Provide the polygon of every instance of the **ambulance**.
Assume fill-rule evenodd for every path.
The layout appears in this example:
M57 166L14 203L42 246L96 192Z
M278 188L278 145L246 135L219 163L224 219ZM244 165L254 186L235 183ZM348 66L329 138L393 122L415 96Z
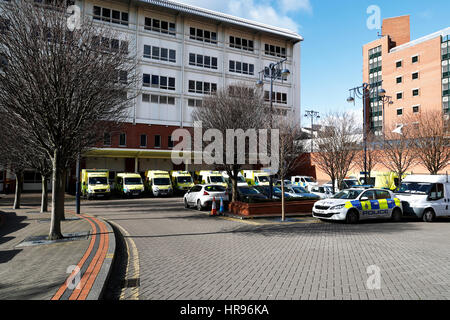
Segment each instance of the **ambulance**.
M221 173L218 171L212 171L202 170L204 171L195 172L196 182L196 184L204 184L202 185L209 184L218 185L222 186L226 188L228 187L228 185Z
M239 172L238 175L238 181L237 183L238 187L242 187L249 186L241 172ZM232 186L232 182L231 179L226 171L222 171L221 173L227 183L230 187Z
M129 196L127 197L136 196L141 196L144 191L144 184L140 175L136 173L118 173L115 179L115 188L116 192L117 192L123 196Z
M446 175L410 175L403 180L396 194L396 195L402 202L406 214L414 216L421 219L426 222L432 222L439 217L450 217L450 188L449 177Z
M173 194L173 190L170 176L169 172L165 171L155 170L150 170L145 173L146 179L146 183L148 190L150 194L156 197L165 196L170 196Z
M190 173L186 171L171 171L170 174L173 187L175 192L178 193L183 194L188 191L188 190L194 186L194 183L192 177Z
M318 201L314 204L313 211L313 217L323 220L338 220L345 221L352 224L356 223L361 220L380 219L390 219L396 222L401 221L403 214L403 207L400 199L390 191L382 189L351 188L340 192L328 199Z
M243 170L243 174L247 182L250 186L269 186L270 184L270 175L266 172L259 170Z
M81 176L81 191L83 196L89 200L93 198L110 198L111 190L108 179L109 179L109 171L105 169L82 169Z

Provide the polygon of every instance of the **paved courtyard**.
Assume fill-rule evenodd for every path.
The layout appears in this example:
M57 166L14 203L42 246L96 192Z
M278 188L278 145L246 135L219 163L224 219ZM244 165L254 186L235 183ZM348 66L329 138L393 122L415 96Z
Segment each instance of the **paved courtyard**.
M184 209L181 199L144 199L83 202L82 212L101 216L125 229L129 234L128 240L136 245L139 258L139 299L274 299L278 300L303 299L450 299L450 220L445 220L431 224L414 221L405 221L400 223L374 222L349 225L338 223L324 223L308 217L282 224L274 219L243 221L208 216L207 212ZM376 280L373 270L380 270L379 290L376 283L367 279ZM369 289L368 284L375 284L375 289Z

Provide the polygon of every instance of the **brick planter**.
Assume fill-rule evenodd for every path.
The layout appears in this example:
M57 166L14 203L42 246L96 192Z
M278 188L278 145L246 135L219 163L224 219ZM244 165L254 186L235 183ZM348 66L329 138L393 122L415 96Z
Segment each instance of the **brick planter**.
M234 202L229 204L229 212L236 215L247 217L263 216L276 215L280 215L282 210L281 206L281 202L257 203L252 203ZM285 213L290 215L295 214L312 214L312 209L314 205L317 200L306 200L302 201L287 201L285 204Z

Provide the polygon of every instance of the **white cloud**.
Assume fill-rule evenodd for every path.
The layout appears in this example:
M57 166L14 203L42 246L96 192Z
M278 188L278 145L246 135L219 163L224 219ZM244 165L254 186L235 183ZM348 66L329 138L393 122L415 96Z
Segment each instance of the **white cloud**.
M202 0L175 0L178 2L184 3L196 6L229 14L254 21L279 27L299 32L300 27L299 23L293 20L289 15L295 13L303 11L303 12L312 13L312 8L310 0L278 0L274 1L266 0L224 0L220 1Z

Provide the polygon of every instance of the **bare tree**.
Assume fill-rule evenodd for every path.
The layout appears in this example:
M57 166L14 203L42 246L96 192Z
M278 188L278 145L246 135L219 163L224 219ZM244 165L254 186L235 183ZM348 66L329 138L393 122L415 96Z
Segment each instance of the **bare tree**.
M330 177L332 182L332 189L334 194L336 185L341 186L345 177L348 173L355 159L358 149L358 128L352 115L348 113L331 113L321 123L322 129L317 132L316 144L318 145L319 151L313 154L313 158L318 167Z
M366 157L364 153L364 150L360 150L355 156L354 167L362 173L366 167L367 175L370 179L372 172L377 165L380 164L380 160L381 155L380 150L381 140L370 131L366 136L366 140L367 146ZM364 184L369 184L366 180Z
M291 171L295 169L303 163L300 158L304 151L303 145L300 141L303 135L301 128L294 119L285 117L279 117L274 124L274 129L279 129L279 171L278 173L281 180L282 208L282 221L285 221L285 189L284 180Z
M449 165L450 157L450 137L447 130L449 123L448 117L444 116L441 111L429 111L408 117L407 121L411 127L412 145L415 148L418 162L426 168L433 175L437 175L440 171L444 169Z
M137 93L136 88L136 61L128 52L128 42L123 40L119 47L117 39L123 39L122 35L96 23L89 17L80 16L80 29L68 30L68 16L65 5L46 6L24 1L1 4L2 17L6 26L0 34L0 49L6 65L0 75L0 109L7 113L9 117L14 118L14 132L27 138L40 152L45 153L52 163L52 212L49 239L62 238L60 221L64 216L64 172L75 159L76 155L95 145L101 138L107 126L125 120L130 113L131 102Z
M412 125L407 125L400 128L396 128L392 125L385 133L385 137L382 149L384 155L380 158L382 164L390 171L395 173L398 177L400 186L403 177L408 170L417 163L417 151L414 147L414 143L412 137Z
M251 156L256 156L256 150L252 149L257 146L257 141L251 132L256 133L257 129L267 128L267 107L260 92L256 88L248 86L244 84L238 84L221 89L204 99L201 107L195 109L192 114L194 121L201 121L203 130L213 129L222 136L227 138L217 144L220 150L216 150L212 156L217 156L216 168L226 171L232 182L232 201L235 202L238 198L238 190L237 186L239 174L245 164L249 164ZM224 164L217 164L218 161Z

